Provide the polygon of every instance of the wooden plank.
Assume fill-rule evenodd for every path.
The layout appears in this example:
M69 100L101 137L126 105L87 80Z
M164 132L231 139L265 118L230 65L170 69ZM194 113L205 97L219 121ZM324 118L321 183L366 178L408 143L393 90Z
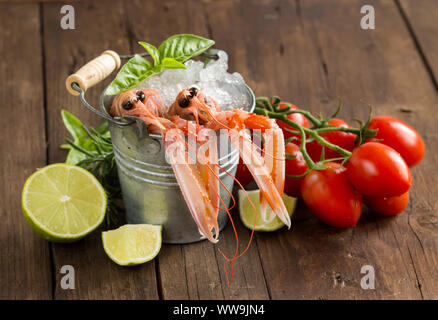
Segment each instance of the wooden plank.
M164 245L158 258L159 266L160 290L164 299L260 299L269 298L264 281L262 268L255 242L244 257L236 262L236 268L232 285L227 286L223 265L224 259L217 251L217 247L205 241L200 243L185 245ZM203 4L198 1L172 1L137 1L129 4L126 12L141 12L143 18L139 20L135 19L128 20L128 29L131 35L132 45L134 52L143 51L135 42L143 40L157 45L170 35L178 33L192 33L208 37L210 36L208 25L203 13ZM234 235L231 227L229 224L221 235L218 246L229 255L235 251ZM241 243L246 244L249 233L240 225L238 230ZM231 50L229 54L233 56L237 53ZM224 36L228 31L224 30ZM218 33L223 32L216 29Z
M360 9L367 1L339 1L335 3L323 1L256 1L250 2L236 1L208 3L209 23L218 46L235 52L233 61L259 95L278 94L302 107L316 112L323 111L327 114L334 109L339 96L345 102L341 117L348 118L366 116L366 103L371 103L378 114L391 114L401 118L418 128L425 138L429 148L428 156L420 166L414 169L414 184L410 209L402 215L393 219L366 213L356 229L336 230L320 223L301 206L296 215L292 231L257 235L257 241L270 294L273 299L304 298L321 299L378 299L436 297L437 279L436 275L437 237L433 234L436 202L432 195L436 190L437 178L425 172L432 172L432 166L436 161L436 146L433 123L432 110L437 101L436 94L395 4L391 2L373 2L378 16L386 18L377 20L377 30L365 31L360 29ZM361 267L367 264L374 266L376 273L376 290L362 290L360 286ZM399 111L403 107L408 107L414 111L408 115ZM220 28L224 32L215 35Z
M437 4L436 1L430 0L420 0L416 1L408 0L396 0L399 4L401 11L417 42L423 55L435 76L435 79L438 73L438 45L437 41L438 27L436 23L438 16ZM437 85L435 80L435 85Z
M25 221L21 210L20 193L27 177L38 168L46 165L46 155L42 61L39 9L37 4L9 4L1 3L0 8L0 49L2 56L0 63L0 104L2 112L0 123L2 130L0 137L0 152L2 163L0 170L2 179L0 186L1 201L0 248L0 299L50 299L52 295L52 286L50 254L48 243L34 233Z
M127 19L133 19L133 15L126 13L122 2L114 2L98 1L94 2L83 2L74 4L76 15L76 30L64 30L60 28L60 9L63 3L48 3L43 5L44 27L44 43L46 62L48 127L49 137L49 162L56 162L64 161L66 153L58 148L67 134L61 121L60 110L64 108L76 115L87 125L95 125L101 122L100 118L85 110L79 101L78 97L71 96L65 89L65 79L70 74L106 49L112 49L121 54L130 52L126 24ZM155 263L151 262L134 268L122 268L113 263L104 253L101 241L100 229L80 242L68 245L54 245L53 250L56 272L56 280L55 299L158 299L155 271ZM62 266L69 264L75 268L76 276L76 290L63 290L59 284L62 274L58 273ZM104 87L103 83L87 91L86 97L92 104L97 105L98 98Z
M435 175L430 173L436 172L437 150L436 124L433 117L436 107L436 101L425 98L420 90L416 96L410 97L418 106L413 116L416 122L421 128L421 132L427 147L427 153L424 161L416 170L415 179L419 182L414 194L415 200L411 202L411 208L412 214L407 221L418 242L419 248L407 251L413 260L418 262L416 266L416 272L424 299L437 299L438 295L437 270L433 267L438 261L437 253L438 249L438 238L436 234L438 217L437 213L437 203L434 196L437 191L437 180ZM416 1L414 6L413 2L404 0L400 2L405 21L413 34L424 63L429 70L431 78L437 93L438 87L438 47L436 41L437 27L433 22L438 16L438 9L433 1Z

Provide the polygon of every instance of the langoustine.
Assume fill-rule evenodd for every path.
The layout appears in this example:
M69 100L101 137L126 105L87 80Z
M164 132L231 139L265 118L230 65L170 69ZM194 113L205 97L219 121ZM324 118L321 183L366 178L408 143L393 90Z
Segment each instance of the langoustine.
M194 86L180 92L168 111L161 101L159 92L154 89L131 90L119 94L114 100L110 112L112 116L135 116L143 120L147 126L149 132L162 135L166 152L185 200L195 222L201 234L214 243L218 242L219 230L217 220L220 204L224 205L219 193L220 187L219 170L223 170L218 163L216 140L211 133L225 129L233 146L239 151L240 156L251 172L260 190L260 207L263 220L268 222L277 216L290 228L290 218L282 200L285 173L284 168L284 139L282 131L277 125L275 121L267 117L237 109L221 111L216 102L210 97L205 96L202 90ZM188 154L190 147L184 137L189 135L189 126L193 129L197 143L204 147L203 152L196 151L197 159L196 163L190 163ZM263 150L251 141L251 136L247 129L260 130L264 138L264 145ZM269 206L272 210L273 215L267 216Z

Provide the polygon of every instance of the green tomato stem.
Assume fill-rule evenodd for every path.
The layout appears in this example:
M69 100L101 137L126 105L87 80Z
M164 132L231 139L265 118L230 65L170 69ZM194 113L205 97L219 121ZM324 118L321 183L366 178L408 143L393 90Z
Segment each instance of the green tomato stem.
M307 119L311 121L313 125L317 128L321 127L322 123L320 120L313 116L310 112L303 110L291 110L285 113L287 115L296 113L303 114Z
M319 135L315 128L315 130L306 128L293 121L290 120L285 113L274 112L261 108L256 108L255 111L258 114L264 115L275 119L279 119L298 131L301 136L300 150L307 165L310 171L313 170L320 170L325 169L322 162L315 163L311 158L307 152L306 147L307 134L312 138L317 141L322 145L331 149L342 155L346 160L351 156L351 152L329 142ZM340 129L337 127L333 127L334 128L326 131L337 131L333 129ZM327 129L332 127L322 128Z

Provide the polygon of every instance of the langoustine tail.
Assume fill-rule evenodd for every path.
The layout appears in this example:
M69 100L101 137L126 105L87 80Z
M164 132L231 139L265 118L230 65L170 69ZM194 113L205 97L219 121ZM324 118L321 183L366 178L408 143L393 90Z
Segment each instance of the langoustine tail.
M265 164L269 174L281 197L283 196L285 173L285 161L280 159L285 159L284 139L283 134L280 128L274 128L272 129L267 129L264 134L264 153ZM265 223L270 223L275 217L274 212L268 210L269 204L264 192L260 192L260 203L261 217Z
M178 129L173 135L172 130L169 130L166 135L165 140L166 155L171 164L182 193L200 233L210 241L214 243L218 242L219 231L217 219L218 213L219 189L218 180L214 176L218 171L214 164L193 163L189 163L189 158L186 149L186 144L184 138L180 136Z
M267 202L275 215L279 217L282 222L290 228L291 223L290 218L282 198L284 178L284 156L280 158L282 151L284 154L284 148L280 148L282 143L278 132L274 128L273 145L276 146L275 158L272 154L266 156L266 158L272 157L273 162L278 164L269 170L265 164L263 158L258 152L257 147L252 143L249 135L246 130L230 130L229 133L232 145L238 149L243 161L247 166L254 178L260 190L261 196L261 201ZM271 218L266 216L267 205L265 204L265 218ZM273 170L275 174L272 176Z

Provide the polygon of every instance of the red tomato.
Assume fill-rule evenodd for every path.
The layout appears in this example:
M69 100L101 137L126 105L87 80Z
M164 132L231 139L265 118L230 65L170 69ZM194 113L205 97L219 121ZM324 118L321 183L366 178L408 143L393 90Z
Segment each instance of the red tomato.
M411 172L400 154L390 147L376 142L369 142L362 145L355 150L348 161L347 168L347 174L349 181L353 184L356 189L364 195L386 197L398 196L408 191L412 182Z
M367 206L374 211L379 213L392 216L397 215L404 211L408 204L409 200L409 191L399 196L390 197L386 198L382 197L375 197L365 196L364 201Z
M288 143L285 147L285 152L290 155L297 156L293 159L286 159L285 167L285 171L286 175L301 175L305 173L308 169L308 167L300 150L298 146L292 143ZM299 197L300 193L300 184L304 178L291 178L285 177L285 181L284 192L290 196Z
M327 140L329 142L349 151L353 150L355 146L356 135L352 133L348 133L339 131L333 131L320 134L320 136ZM314 140L305 145L310 157L315 161L319 161L321 157L322 148L321 144ZM335 118L329 121L328 123L336 127L340 127L351 128L344 120ZM340 154L326 147L325 148L325 159L337 158L342 156Z
M349 182L346 175L346 169L337 163L329 162L325 164L329 169L310 172L304 179L301 185L301 192L303 200L311 211L321 220L329 225L340 228L355 227L361 215L362 207L362 198L361 194L357 192Z
M415 166L417 164L423 159L425 152L425 146L421 137L415 129L398 119L388 116L380 116L372 118L368 129L377 129L378 131L376 136L369 139L371 140L378 139L379 142L389 146L401 154L402 157L406 162L409 167Z
M239 158L239 162L237 168L235 178L244 186L250 183L253 179L253 177L251 173L247 167L245 163L244 165L242 158Z
M292 121L306 128L310 127L309 123L307 119L304 115L299 113L294 113L296 114L291 114L287 115L287 118ZM300 134L293 134L286 130L290 130L297 131L297 130L291 127L282 121L280 120L276 120L277 123L279 127L283 130L284 138L287 139L293 136L298 137L300 140ZM281 104L280 102L279 109L287 108L287 104ZM294 105L291 105L291 110L299 110L299 108ZM296 140L292 140L297 144L300 144Z

